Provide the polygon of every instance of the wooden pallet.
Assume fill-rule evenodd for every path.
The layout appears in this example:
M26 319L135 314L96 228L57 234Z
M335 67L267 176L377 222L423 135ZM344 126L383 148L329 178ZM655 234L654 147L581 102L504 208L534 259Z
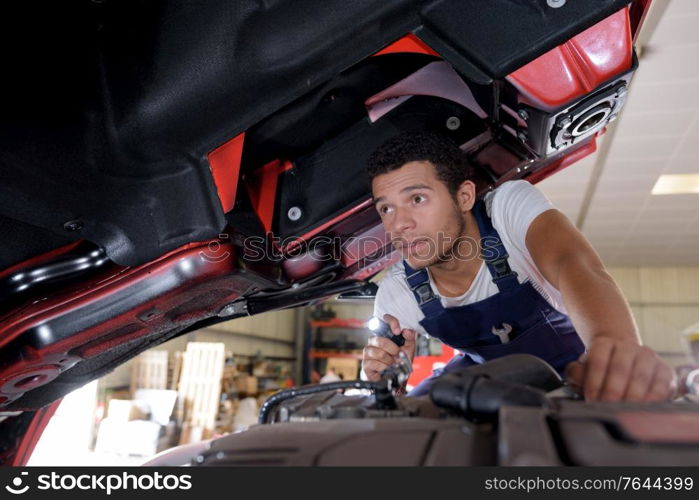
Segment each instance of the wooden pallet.
M170 353L169 357L168 368L168 375L167 388L170 390L178 390L178 386L181 374L183 355L184 353L181 351L177 351Z
M132 396L137 389L168 389L168 352L163 350L155 350L142 353L136 357L132 366L131 381L130 387Z
M178 411L182 424L182 430L180 438L180 444L184 444L210 438L213 434L219 407L221 384L225 360L225 345L221 343L189 342L184 354L178 392L179 407Z

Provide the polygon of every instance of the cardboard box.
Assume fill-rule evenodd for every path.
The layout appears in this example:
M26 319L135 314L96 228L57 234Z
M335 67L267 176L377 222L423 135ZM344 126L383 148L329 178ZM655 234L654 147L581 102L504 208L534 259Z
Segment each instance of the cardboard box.
M148 407L150 415L150 420L154 421L164 426L168 425L174 409L177 396L177 392L173 390L147 389L138 389L135 393L134 400L143 404L142 408Z
M257 394L258 390L258 379L254 376L249 376L244 375L235 377L235 387L238 392L244 394L252 395Z
M224 367L223 374L223 379L231 379L238 375L237 367L234 365L227 365Z
M252 372L254 376L264 376L268 374L270 365L268 361L255 362Z
M355 380L358 378L359 360L351 358L328 358L326 370L331 370L338 375L341 375L343 380Z
M111 399L108 406L108 418L113 422L126 422L136 420L144 420L148 418L148 411L141 402L133 400Z
M157 451L162 426L157 423L143 420L123 421L115 421L110 418L105 418L100 424L95 447L95 451L102 453L112 453L126 456L130 455L148 457L154 455Z

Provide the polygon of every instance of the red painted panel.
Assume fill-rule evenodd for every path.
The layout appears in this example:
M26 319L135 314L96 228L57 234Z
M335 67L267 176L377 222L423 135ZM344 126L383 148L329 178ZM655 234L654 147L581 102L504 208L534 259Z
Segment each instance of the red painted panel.
M26 466L26 465L34 450L45 428L60 404L61 400L57 400L51 404L37 411L29 424L26 431L18 441L15 453L8 465L18 467Z
M240 168L240 164L242 155L245 133L243 132L219 147L208 154L208 159L213 177L224 213L230 211L234 206Z
M349 279L364 280L399 261L401 257L398 251L393 251L386 255L366 266L342 276L342 279Z
M413 370L408 381L408 385L415 387L423 380L432 375L434 363L443 363L445 364L456 355L456 351L452 348L446 345L442 345L442 354L438 356L416 356L412 362Z
M440 55L432 49L415 35L413 34L408 34L373 55L375 56L393 53L422 53L436 56Z
M558 160L553 163L538 170L526 178L530 183L534 184L575 163L595 152L597 148L596 145L596 141L597 135L588 142L583 144L577 149L573 151L569 151L564 157Z
M630 437L636 442L647 444L675 444L683 446L699 444L699 413L691 411L679 412L643 411L631 409L614 414L615 418Z
M507 78L522 94L522 101L534 107L546 110L553 110L584 96L606 82L631 68L632 64L632 43L628 8L625 8L512 73Z
M125 268L118 274L95 276L80 289L55 294L42 301L35 302L0 318L0 347L3 347L29 329L49 325L60 317L86 310L93 305L123 299L137 289L144 291L149 298L136 307L117 313L112 317L57 340L40 349L24 346L21 359L6 363L0 369L0 406L21 396L23 392L47 383L81 359L92 357L136 338L186 325L213 315L222 307L239 296L240 292L250 286L236 274L235 248L230 244L213 241L188 244L161 257L150 263L134 268ZM159 290L156 297L146 290Z
M363 210L372 205L372 200L367 200L353 207L302 235L297 238L286 245L283 248L284 253L289 253L300 244L345 219Z
M82 240L79 240L50 251L25 260L14 265L0 272L0 279L5 278L17 272L28 269L28 268L51 262L57 258L70 252L81 244Z
M632 3L630 13L631 27L633 35L633 41L635 42L646 18L650 8L652 0L636 0Z
M343 266L347 268L367 257L375 255L380 251L390 246L390 237L386 232L382 224L380 223L368 229L353 236L342 246L341 253L341 262Z
M267 233L271 232L275 206L278 180L279 175L284 172L293 168L293 163L287 160L274 160L253 172L246 180L247 188L254 208L264 228Z

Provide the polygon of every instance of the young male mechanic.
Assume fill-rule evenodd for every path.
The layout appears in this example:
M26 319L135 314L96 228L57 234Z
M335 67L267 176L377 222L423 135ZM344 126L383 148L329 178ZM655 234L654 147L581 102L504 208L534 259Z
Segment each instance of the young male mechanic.
M523 180L505 182L478 202L471 167L456 144L442 136L425 132L410 132L390 140L377 149L369 159L368 168L375 205L393 245L404 259L391 267L380 284L375 303L375 315L388 322L394 335L403 334L407 342L400 348L388 338L373 336L364 349L362 367L367 379L378 380L381 372L396 361L400 349L413 359L417 333L429 334L464 354L453 358L444 369L449 371L510 354L526 352L544 359L582 391L588 401L659 401L671 397L677 383L672 369L651 349L642 345L628 304L589 242L537 188ZM413 389L411 396L428 392L430 378Z

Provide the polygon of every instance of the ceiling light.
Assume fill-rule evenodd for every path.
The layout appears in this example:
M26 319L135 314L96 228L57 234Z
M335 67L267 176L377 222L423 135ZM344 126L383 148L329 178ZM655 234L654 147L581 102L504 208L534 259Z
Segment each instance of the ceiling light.
M654 195L673 194L695 193L699 194L699 174L669 174L667 175L661 175L654 186L651 193Z

